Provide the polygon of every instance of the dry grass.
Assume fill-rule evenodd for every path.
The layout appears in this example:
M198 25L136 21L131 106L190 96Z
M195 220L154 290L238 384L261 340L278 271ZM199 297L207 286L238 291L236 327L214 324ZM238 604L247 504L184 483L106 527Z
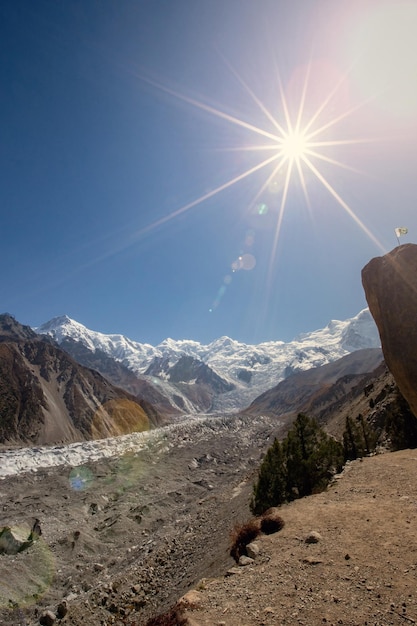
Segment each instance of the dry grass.
M187 618L182 618L179 612L175 608L165 613L152 618L146 622L146 626L185 626L187 622Z
M243 524L236 524L231 533L232 546L229 554L238 562L241 555L247 555L246 546L254 540L260 534L260 524L259 519L255 518Z
M285 523L283 519L279 514L277 508L271 508L266 511L262 516L260 520L260 528L261 532L267 535L275 533L279 531L284 527Z

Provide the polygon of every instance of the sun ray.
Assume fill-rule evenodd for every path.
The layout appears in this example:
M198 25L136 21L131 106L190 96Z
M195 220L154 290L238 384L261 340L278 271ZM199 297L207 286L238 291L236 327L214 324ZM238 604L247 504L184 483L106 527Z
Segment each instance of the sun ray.
M323 101L316 111L304 127L304 131L307 135L309 129L315 122L319 117L324 110L337 92L346 80L351 70L348 70L345 74L341 76L339 80L334 87L330 92L327 97L325 97Z
M265 167L279 158L279 154L274 154L273 156L250 168L244 172L226 182L189 203L161 218L153 222L135 233L135 238L138 238L145 234L187 212L191 209L195 207L251 175L257 171Z
M298 112L297 119L295 127L297 132L300 132L302 118L303 116L305 102L306 98L307 90L308 83L311 70L311 59L308 64L305 79L303 83L303 87ZM306 129L303 129L304 134L306 134Z
M298 159L296 163L298 173L301 185L306 202L308 208L311 214L312 209L309 196L304 174L304 173L301 166L300 159Z
M271 133L259 127L253 125L243 120L222 111L202 102L178 92L148 78L139 77L144 81L162 91L197 108L205 111L215 116L230 122L236 125L252 131L262 136L264 136L276 141L279 140L279 136Z
M357 145L362 144L379 143L387 139L383 137L374 138L370 137L368 138L352 139L321 141L313 142L307 141L308 146L315 147L338 146Z
M309 140L322 133L326 130L337 124L365 106L374 98L368 98L368 99L349 109L337 116L328 121L327 123L311 132L310 134L307 134L307 139ZM304 129L306 133L311 124L311 120ZM318 117L315 114L312 119Z
M291 178L293 163L289 160L282 197L278 217L275 229L274 238L271 250L269 269L268 276L268 280L269 290L272 286L272 278L275 259L278 246L279 240L287 199L288 192Z
M378 248L383 250L382 245L332 185L319 168L320 162L358 174L363 174L360 170L333 157L326 149L337 148L380 142L381 137L329 138L328 132L365 106L372 98L341 111L326 120L324 116L326 109L349 76L350 70L344 73L319 104L307 122L303 121L307 109L312 67L312 60L307 64L298 105L294 116L290 107L278 67L276 65L276 78L278 86L281 119L277 118L228 61L223 59L229 70L260 110L268 123L257 125L149 79L139 77L159 90L211 115L243 129L256 136L266 138L270 143L253 143L221 149L222 152L259 153L260 156L272 152L268 157L194 200L164 216L133 234L135 239L180 216L277 161L271 172L267 173L250 204L254 204L278 174L283 174L284 182L280 192L281 197L270 255L269 280L271 278L292 182L297 177L310 213L313 209L309 193L310 179L306 179L306 173L311 172L316 180L324 187L337 203ZM268 127L269 123L273 128L273 132Z
M332 158L318 152L306 148L305 154L309 156L313 156L318 159L324 161L341 168L355 173L360 175L364 175L363 171L359 170L359 169L336 160Z
M226 59L222 57L225 63L235 77L240 83L259 107L265 115L281 134L285 134L285 129L280 125L278 121L270 112L242 78L240 75ZM279 137L276 138L279 139Z
M385 252L385 249L379 241L360 219L355 213L330 184L313 164L305 155L301 158L304 162L315 175L317 178L346 212L362 230L373 242L381 251Z

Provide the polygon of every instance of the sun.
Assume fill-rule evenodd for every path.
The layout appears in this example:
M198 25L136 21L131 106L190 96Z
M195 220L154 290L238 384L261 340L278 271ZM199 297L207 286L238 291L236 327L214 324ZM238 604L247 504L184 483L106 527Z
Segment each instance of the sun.
M299 161L307 156L308 150L308 140L306 135L303 131L291 129L283 138L280 148L279 155L284 157L290 161L290 162Z
M253 201L256 203L267 188L272 185L278 176L284 181L281 191L281 199L275 227L274 245L271 254L271 268L275 255L287 204L290 186L294 184L301 185L307 205L311 207L307 183L307 173L309 179L316 179L334 199L339 207L344 211L381 251L385 251L382 245L343 198L325 174L324 164L358 173L355 168L339 161L329 154L328 149L357 144L367 143L377 140L363 137L345 139L332 134L337 125L358 110L365 102L337 113L330 113L335 96L346 80L346 75L332 86L328 94L313 108L313 112L307 115L308 93L310 66L308 65L297 107L291 110L278 73L278 83L280 100L277 114L273 114L233 67L225 61L231 71L250 97L256 104L265 119L262 125L257 125L246 120L229 114L219 108L216 108L143 77L139 77L158 89L168 94L246 131L253 141L232 150L251 151L259 153L259 161L251 167L185 205L175 210L136 233L138 237L172 220L245 179L262 170L266 171L265 181L260 187ZM259 138L267 142L260 144Z

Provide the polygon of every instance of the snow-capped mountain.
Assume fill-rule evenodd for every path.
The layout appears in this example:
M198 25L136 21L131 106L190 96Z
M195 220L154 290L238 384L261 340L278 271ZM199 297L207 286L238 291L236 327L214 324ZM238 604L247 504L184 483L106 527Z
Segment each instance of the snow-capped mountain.
M246 407L257 396L276 385L290 374L326 364L359 349L380 347L379 333L367 308L356 316L345 321L332 320L325 328L300 335L290 342L274 341L251 345L244 344L227 337L222 337L206 345L190 340L165 340L157 346L136 342L118 334L107 335L89 329L66 316L58 317L33 330L40 334L47 334L68 350L69 345L81 345L93 354L99 353L115 360L140 377L156 383L159 391L171 397L174 405L185 412L195 411L199 404L194 402L190 387L197 379L190 377L190 362L193 372L200 372L200 382L204 383L202 371L211 380L216 376L223 381L222 391L210 397L210 406L203 407L212 411L235 410ZM187 363L187 376L181 377L179 371L183 363ZM206 365L206 370L196 367L196 362Z

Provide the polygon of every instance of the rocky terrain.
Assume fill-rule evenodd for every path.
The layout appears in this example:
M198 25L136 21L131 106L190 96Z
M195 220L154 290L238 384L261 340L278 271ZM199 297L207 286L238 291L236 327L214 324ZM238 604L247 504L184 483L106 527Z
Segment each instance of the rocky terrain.
M235 563L229 555L231 529L236 523L246 521L250 516L248 505L261 458L274 436L282 436L291 421L247 414L242 416L210 417L191 420L152 432L149 442L141 451L76 467L62 466L8 477L0 482L2 508L0 525L31 528L35 518L40 520L42 537L27 550L17 555L0 555L0 623L37 626L47 610L55 618L64 599L68 613L57 623L102 625L107 624L145 625L151 617L170 609L182 594L195 587L217 593L216 583L199 583L200 579L222 578ZM345 417L360 411L371 421L383 425L387 415L398 409L398 389L383 364L373 372L361 378L347 395L337 398L328 390L335 403L332 411L327 405L326 428L340 439ZM289 560L296 546L303 550L302 533L310 529L303 525L289 542L291 552L286 558L286 575L298 587L310 568L301 563L302 574L290 571L298 562ZM244 624L270 624L277 610L270 601ZM261 564L270 596L277 587L273 577L280 567L269 573L268 559L273 558L268 551L261 555L256 567ZM311 511L299 513L299 521L311 518L310 528L324 532L316 515L316 500L311 500ZM246 602L251 595L252 582L243 578L237 597ZM238 624L222 599L215 601L224 611L229 624ZM207 617L200 615L203 624L221 623L223 617ZM233 587L249 570L239 571L227 584ZM295 589L282 601L286 607L298 597ZM347 526L343 532L349 535L350 517L337 513ZM356 490L352 482L346 490L346 499ZM309 498L288 507L308 506ZM284 536L291 528L286 511ZM336 531L328 521L325 534ZM382 426L380 436L382 444L387 440ZM379 514L387 515L385 501ZM340 483L352 476L349 469ZM224 594L235 597L227 586ZM335 388L344 384L338 379Z
M0 482L1 510L0 525L11 536L29 537L25 550L0 553L0 623L30 626L74 625L177 626L242 626L344 624L348 626L394 626L417 621L415 597L417 546L415 469L417 460L415 451L387 452L388 446L417 445L416 418L397 386L396 380L376 351L365 350L311 372L299 371L267 393L241 415L201 416L150 432L148 443L138 450L73 467L68 464L64 446L54 448L53 454L62 456L62 465L8 476ZM259 536L239 565L230 558L230 532L235 525L247 522L252 488L262 456L275 437L282 438L299 409L316 417L329 433L340 439L347 416L373 428L378 444L377 455L350 462L325 492L297 500L279 509L285 523L280 533ZM14 352L13 359L4 358L3 401L9 389L43 391L32 402L51 407L51 392L60 382L76 381L72 397L79 400L81 389L98 396L90 377L83 380L72 359L50 342L33 337L30 331L9 320L2 326L0 348ZM180 385L211 374L194 357L182 357L168 368ZM395 325L389 317L376 316L387 363L395 363ZM377 272L366 275L367 294L373 308L389 308L375 288L380 281ZM413 301L402 287L396 295L394 281L391 299L414 320ZM129 421L129 408L120 407L110 415L100 414L96 422L109 430L115 420ZM401 388L408 392L414 369L402 366L400 373ZM17 370L6 365L23 359L25 377L10 388ZM415 325L407 322L409 344L415 344ZM226 393L221 378L212 377L212 383ZM101 408L116 398L98 401ZM103 436L105 429L91 435Z
M417 581L417 484L415 480L417 457L416 450L405 450L355 461L347 465L344 471L325 492L293 502L279 509L286 525L279 533L267 536L262 534L256 541L260 553L248 565L229 568L229 573L215 579L206 578L180 602L177 622L194 626L317 626L325 624L333 626L400 626L417 623L417 603L415 593Z
M55 614L62 599L68 602L68 614L62 622L76 626L86 625L145 623L152 615L168 608L202 577L216 575L230 565L229 548L229 531L234 522L246 519L253 475L277 422L263 418L237 418L196 420L172 429L161 429L160 435L142 452L89 464L81 468L57 467L6 478L0 482L1 503L0 526L26 526L29 530L35 518L40 520L43 535L29 549L16 555L0 554L0 624L38 625L43 612L50 609Z
M338 394L342 396L346 395L347 391L355 387L365 374L373 371L382 361L382 353L380 349L373 349L359 350L343 357L334 362L315 368L293 374L281 382L276 386L257 397L245 411L252 414L266 414L278 416L290 414L294 415L300 411L323 410L326 405L330 407L336 399ZM336 382L344 380L343 389L336 390Z

